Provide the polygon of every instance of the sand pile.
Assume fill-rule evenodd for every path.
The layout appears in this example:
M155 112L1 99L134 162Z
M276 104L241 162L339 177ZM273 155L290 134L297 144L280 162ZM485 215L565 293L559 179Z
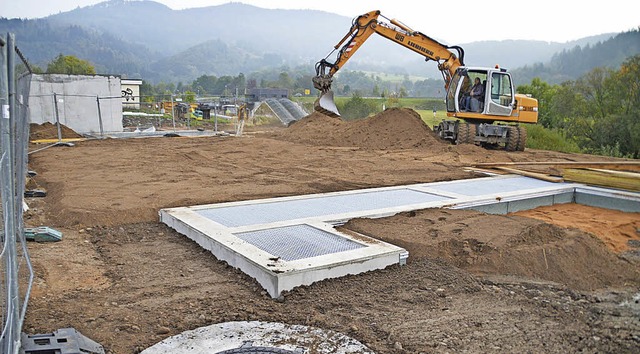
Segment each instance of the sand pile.
M564 228L533 219L510 215L490 215L471 210L424 209L379 219L351 219L343 228L366 234L402 247L409 251L409 262L425 259L440 259L478 275L514 276L560 283L579 290L593 290L611 286L621 286L625 284L636 284L640 276L640 270L608 249L599 237L574 228ZM401 224L404 232L396 232ZM567 208L576 206L570 203Z
M40 125L36 124L30 124L30 140L51 139L58 139L58 132L57 125L49 122L46 122ZM60 125L62 138L82 138L83 136L77 133L72 129L62 124Z
M391 108L371 117L353 121L344 121L338 118L334 118L315 112L293 124L287 129L277 134L278 139L309 145L356 147L375 150L380 149L404 149L420 147L427 147L444 144L422 120L419 114L411 109L401 108Z

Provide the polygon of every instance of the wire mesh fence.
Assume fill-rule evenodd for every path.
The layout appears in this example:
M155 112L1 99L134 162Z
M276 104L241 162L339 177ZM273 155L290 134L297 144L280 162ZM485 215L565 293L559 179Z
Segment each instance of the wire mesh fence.
M23 216L24 204L23 197L26 183L29 133L28 108L29 90L31 69L16 45L14 34L0 35L0 104L1 108L0 123L0 207L2 214L1 226L0 277L0 301L2 321L2 331L0 335L0 351L7 354L18 353L20 349L22 327L33 280L33 269L29 258L24 230Z

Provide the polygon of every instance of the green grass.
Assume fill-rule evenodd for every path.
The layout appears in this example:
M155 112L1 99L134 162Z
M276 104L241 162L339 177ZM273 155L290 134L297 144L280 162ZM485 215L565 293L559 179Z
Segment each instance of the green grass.
M568 153L579 153L582 151L575 142L566 138L558 131L545 128L542 125L524 124L527 131L527 141L526 148L563 152Z
M433 110L416 110L417 113L419 113L422 119L429 127L433 129L433 127L437 125L444 119L448 119L448 118L445 111L443 110L438 110L434 119Z
M369 71L361 71L366 74L370 77L378 76L381 80L389 82L393 84L397 83L401 83L407 78L413 82L419 81L427 79L427 77L417 76L411 76L402 74L392 74L384 73Z

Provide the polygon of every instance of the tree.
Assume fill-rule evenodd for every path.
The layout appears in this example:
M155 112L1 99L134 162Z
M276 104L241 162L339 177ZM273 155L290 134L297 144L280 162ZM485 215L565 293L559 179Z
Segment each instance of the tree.
M94 75L96 74L94 66L89 62L70 55L66 56L60 53L53 61L48 64L47 69L47 74L58 74L81 75Z
M375 97L380 97L380 93L381 94L379 85L376 83L373 88L372 92L372 96Z
M569 81L557 86L552 97L551 104L547 106L549 110L549 116L555 127L561 128L566 136L575 140L585 152L622 157L640 157L640 84L638 80L640 73L640 56L633 56L628 58L617 71L606 68L596 68L584 75L574 82Z
M357 92L353 94L352 98L348 100L340 110L342 112L342 116L347 120L351 120L361 118L365 118L375 110L373 109Z
M604 118L607 114L618 113L619 107L615 102L614 93L612 89L615 85L611 82L611 78L614 72L610 69L599 67L594 69L577 80L576 84L576 88L585 98L589 115L593 117Z
M575 88L575 82L569 81L557 86L552 97L549 105L547 105L550 122L553 122L552 128L564 128L568 120L574 117L582 117L587 116L586 102L585 97L578 92Z
M398 94L399 98L403 98L408 96L408 94L406 88L404 86L400 86Z
M141 85L140 88L140 94L142 97L142 101L147 102L153 102L155 99L155 92L154 88L151 84L146 81L143 80Z
M279 75L278 79L274 84L275 87L281 88L292 89L294 85L294 81L291 78L287 72L281 72Z
M620 96L623 100L624 103L623 114L632 114L635 110L635 115L638 116L640 108L640 79L640 55L636 55L631 57L630 57L622 64L617 76L619 83L617 86L620 92Z
M216 94L215 90L217 78L214 76L206 75L202 75L195 80L193 81L192 86L194 86L199 87L203 89L203 93L212 94Z
M184 93L184 100L187 102L192 103L196 102L196 93L192 91L188 90Z
M517 92L524 94L531 94L532 97L537 99L538 101L539 123L548 128L558 127L560 125L550 108L554 98L558 90L558 86L556 85L550 86L547 82L543 81L539 78L534 78L531 83L531 85L522 85L517 87Z

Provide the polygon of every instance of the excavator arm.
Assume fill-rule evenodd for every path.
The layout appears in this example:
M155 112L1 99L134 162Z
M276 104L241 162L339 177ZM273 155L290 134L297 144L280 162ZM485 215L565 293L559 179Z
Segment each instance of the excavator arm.
M447 46L422 33L415 31L396 20L380 21L379 17L383 17L377 9L355 18L349 31L338 43L327 57L331 55L335 50L339 50L335 62L331 63L325 57L316 64L316 75L313 79L314 87L321 92L321 96L316 102L314 108L318 111L333 116L340 116L333 101L333 95L331 91L331 86L334 74L350 59L371 35L375 33L423 56L428 60L432 60L436 62L445 82L445 88L447 88L457 68L464 65L464 50L458 46Z

